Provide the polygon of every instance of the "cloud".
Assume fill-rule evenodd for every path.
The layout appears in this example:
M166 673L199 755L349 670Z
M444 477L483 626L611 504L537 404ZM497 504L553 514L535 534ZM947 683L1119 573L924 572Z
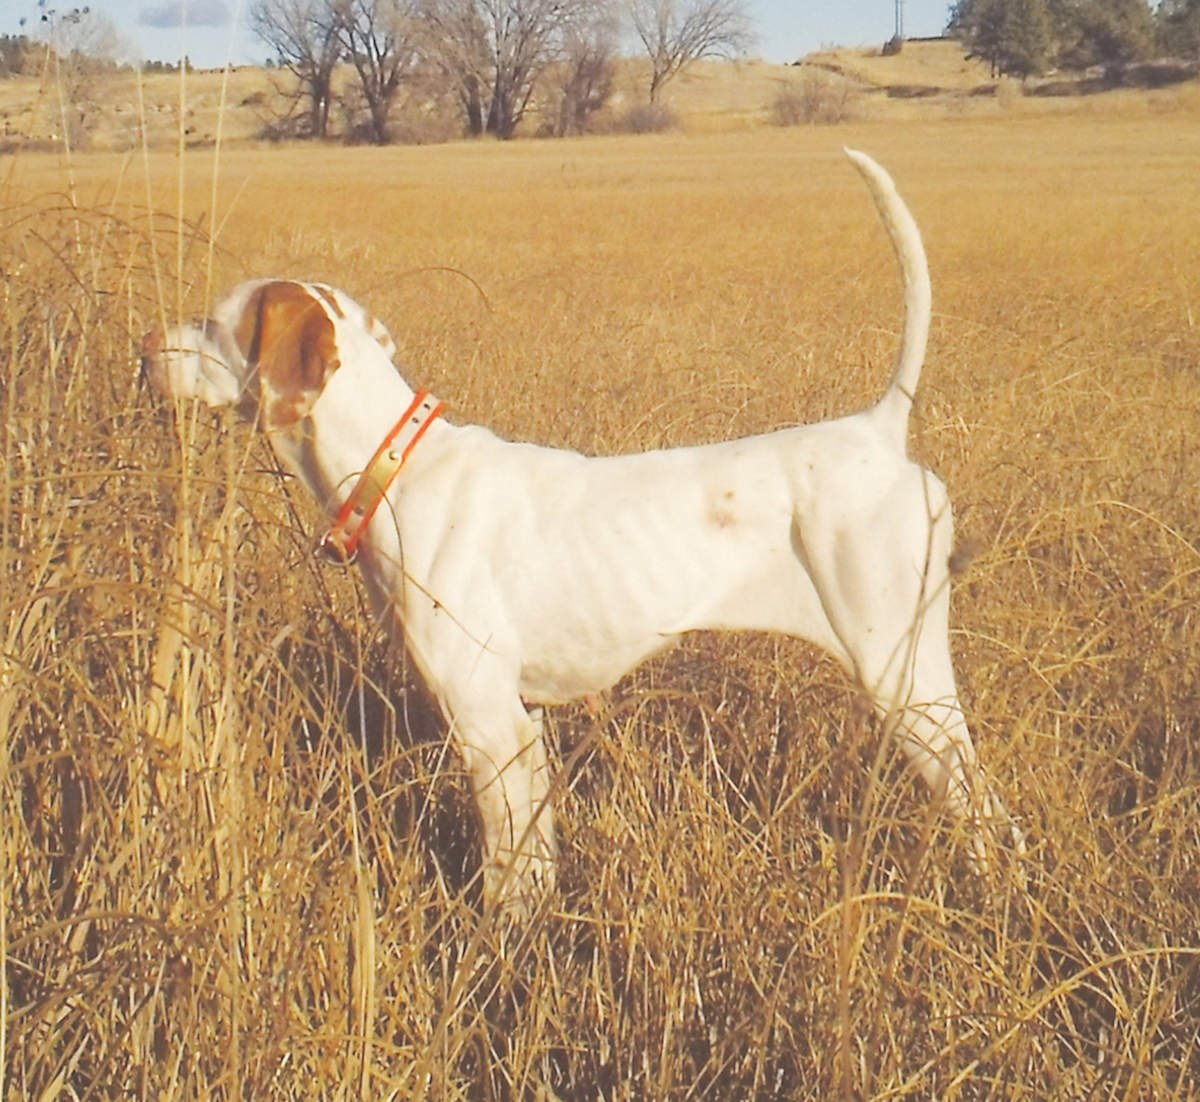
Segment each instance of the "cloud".
M152 6L145 6L139 11L138 20L140 25L153 28L174 29L182 26L201 27L224 27L232 23L229 5L222 0L169 0L167 2Z

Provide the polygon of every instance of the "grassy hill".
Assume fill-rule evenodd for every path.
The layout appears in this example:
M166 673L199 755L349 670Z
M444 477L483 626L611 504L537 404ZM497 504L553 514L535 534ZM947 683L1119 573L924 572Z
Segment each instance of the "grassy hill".
M958 117L1008 111L1163 110L1200 101L1197 82L1151 91L1116 91L1102 97L1103 103L1084 102L1077 96L1030 99L1019 81L992 79L984 63L967 58L961 44L947 40L908 42L898 55L883 56L878 49L861 47L823 50L792 66L756 61L696 63L668 86L664 100L678 127L691 133L750 128L776 121L779 102L802 98L816 121ZM6 147L60 148L64 133L76 149L121 151L141 147L143 129L150 148L211 145L218 140L234 144L264 140L287 111L290 87L286 73L245 67L228 73L207 71L185 75L118 73L90 87L75 106L64 103L57 87L30 77L0 81L0 137ZM633 58L620 61L611 102L595 123L601 131L628 129L627 113L646 99L647 65ZM415 122L406 129L419 138L444 140L455 135L455 122L449 115L434 121L423 106L399 107ZM524 125L524 134L536 133L541 122L535 111Z

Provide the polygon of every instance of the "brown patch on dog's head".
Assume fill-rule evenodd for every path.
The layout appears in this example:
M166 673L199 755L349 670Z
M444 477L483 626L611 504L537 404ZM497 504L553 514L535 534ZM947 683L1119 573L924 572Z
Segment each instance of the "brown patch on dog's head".
M397 349L391 334L382 322L344 294L324 285L316 284L312 287L326 304L333 315L340 319L348 317L339 295L352 310L361 314L361 323L368 333L384 351L390 360L394 357Z
M248 364L257 368L264 426L268 428L286 428L297 424L309 411L339 363L333 323L325 306L304 287L294 282L276 281L262 285L253 292L234 330L234 336Z
M313 285L316 292L327 305L334 315L344 319L345 315L339 304L335 295L330 288L319 285Z

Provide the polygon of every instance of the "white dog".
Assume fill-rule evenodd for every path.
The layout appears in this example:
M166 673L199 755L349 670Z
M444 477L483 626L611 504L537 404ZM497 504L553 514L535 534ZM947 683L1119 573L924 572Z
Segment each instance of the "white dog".
M948 644L950 508L944 484L905 456L908 418L924 355L930 316L929 272L917 227L886 172L861 152L846 151L866 180L890 234L904 275L906 318L901 351L890 386L875 407L842 419L718 444L604 458L501 440L485 428L448 424L435 400L412 391L390 362L395 348L385 329L343 293L320 284L263 280L239 285L218 304L211 319L146 336L143 361L153 383L170 395L239 406L262 426L276 452L337 518L323 545L338 558L360 560L374 605L408 649L446 717L473 782L484 832L486 902L524 914L553 877L554 843L540 706L599 692L687 632L702 629L761 629L795 635L831 651L870 697L936 798L969 823L977 856L985 860L983 834L1012 828L981 777L959 702Z

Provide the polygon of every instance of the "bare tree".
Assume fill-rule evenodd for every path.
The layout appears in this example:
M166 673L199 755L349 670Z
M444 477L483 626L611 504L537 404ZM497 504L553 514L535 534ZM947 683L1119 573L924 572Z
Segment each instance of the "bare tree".
M487 32L475 0L422 0L420 10L430 54L446 79L455 87L468 133L477 137L485 131L485 90L489 65Z
M566 37L563 58L558 68L557 79L552 86L557 103L553 128L557 136L581 133L586 129L590 117L606 103L611 93L615 74L614 60L619 29L611 11L600 11L590 23L572 29Z
M277 64L295 77L298 99L307 101L306 126L308 137L323 138L327 135L330 110L333 98L333 74L342 57L342 44L335 14L328 0L254 0L249 10L248 20L251 31L274 52Z
M510 138L525 112L538 74L552 58L557 43L554 37L567 21L571 5L555 0L480 0L489 33L488 39L494 76L487 130L500 138Z
M427 28L429 48L445 74L457 84L468 131L475 136L486 132L505 139L512 137L528 108L539 79L549 67L564 56L570 35L596 21L594 16L605 0L423 0L422 13Z
M39 3L41 28L48 48L46 61L52 65L59 91L59 110L64 139L77 149L85 145L96 114L107 97L108 86L117 70L118 60L130 52L111 19L105 14L85 6L61 10L50 7L44 2Z
M368 112L370 140L382 145L389 140L389 114L392 104L405 81L413 75L421 60L420 39L414 5L408 0L335 0L339 36L358 77L358 85Z
M705 57L734 57L744 52L754 42L750 19L742 0L628 0L631 22L650 59L651 73L649 92L650 103L655 103L663 85L692 63Z

